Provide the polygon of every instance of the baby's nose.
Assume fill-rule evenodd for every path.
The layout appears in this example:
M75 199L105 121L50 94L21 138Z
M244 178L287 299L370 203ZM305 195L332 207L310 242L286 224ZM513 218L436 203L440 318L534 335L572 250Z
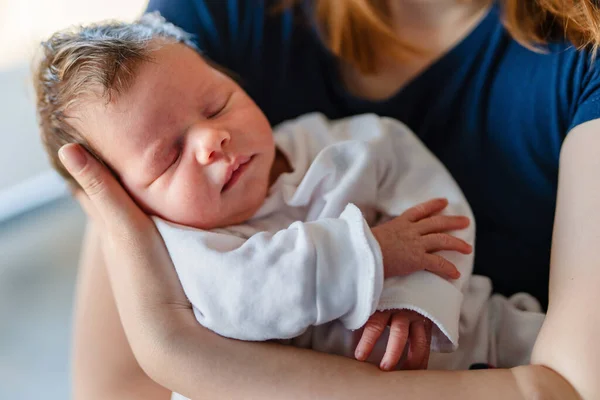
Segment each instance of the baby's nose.
M225 148L231 139L230 135L226 130L216 129L206 129L199 133L197 152L197 158L198 162L204 165L212 163L221 156L223 155Z

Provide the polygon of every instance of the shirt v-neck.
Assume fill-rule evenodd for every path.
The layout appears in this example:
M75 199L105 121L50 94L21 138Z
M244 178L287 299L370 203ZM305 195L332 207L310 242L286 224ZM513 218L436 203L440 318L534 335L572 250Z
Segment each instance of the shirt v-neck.
M495 2L489 8L486 14L465 37L412 78L388 98L380 100L369 100L351 94L345 87L339 70L338 61L335 57L324 45L322 46L327 55L327 74L334 93L348 109L357 110L367 109L375 113L387 114L386 110L404 102L404 99L411 99L415 91L419 91L424 82L431 86L431 80L438 76L440 71L452 70L454 65L458 68L463 65L465 57L473 57L473 50L481 47L490 33L497 24L499 11L498 6Z

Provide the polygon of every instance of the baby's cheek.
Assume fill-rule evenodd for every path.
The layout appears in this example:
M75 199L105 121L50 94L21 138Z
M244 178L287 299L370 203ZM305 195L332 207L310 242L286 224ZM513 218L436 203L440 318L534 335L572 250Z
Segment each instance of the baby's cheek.
M175 219L177 223L202 229L211 222L206 220L206 216L211 214L210 210L213 208L210 201L207 196L202 190L201 185L188 183L174 186L170 188L169 192L165 199L165 208L169 209L168 213Z
M177 215L178 219L185 220L189 212L195 201L193 192L185 185L174 185L165 193L164 202L164 207L170 210L171 214Z
M132 187L128 188L128 192L144 212L150 215L158 216L166 220L173 222L178 222L178 208L172 206L170 200L172 197L171 188L165 185L160 181L156 181L148 187Z

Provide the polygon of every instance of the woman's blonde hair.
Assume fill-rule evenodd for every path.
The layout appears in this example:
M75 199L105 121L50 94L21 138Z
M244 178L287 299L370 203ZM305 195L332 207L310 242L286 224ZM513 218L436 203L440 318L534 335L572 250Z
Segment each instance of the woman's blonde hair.
M376 71L377 54L401 54L403 45L394 33L388 20L384 0L314 0L314 9L316 21L323 30L326 45L335 55L358 68L362 73L372 73ZM500 0L504 25L516 40L529 48L538 49L549 41L566 39L579 49L589 48L594 55L600 46L600 7L598 1L590 0Z

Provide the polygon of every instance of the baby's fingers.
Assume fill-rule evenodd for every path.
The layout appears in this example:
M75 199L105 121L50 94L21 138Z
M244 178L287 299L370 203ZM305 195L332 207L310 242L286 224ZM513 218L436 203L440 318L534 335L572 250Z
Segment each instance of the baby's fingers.
M433 254L425 254L423 258L423 269L433 273L445 279L458 279L461 275L455 265L441 256Z
M427 337L427 332L424 321L413 321L410 325L410 340L408 357L402 369L411 370L415 370L420 369L427 364L426 358L429 356L430 338Z
M390 332L385 354L381 362L380 367L382 370L389 371L396 367L401 358L407 343L410 325L409 319L405 315L399 314L394 314L392 317L392 321L390 327Z
M406 210L401 216L406 218L409 222L415 222L440 212L448 205L448 200L443 198L438 198L417 205L413 207Z
M431 320L427 319L424 322L425 332L425 336L427 344L425 347L425 356L423 357L423 361L419 369L423 369L424 370L428 368L428 363L430 355L431 345L432 332L433 324Z
M366 360L371 353L377 341L387 326L391 313L392 312L386 311L378 312L373 314L366 323L360 340L355 351L355 356L357 360L362 361Z
M436 233L427 235L422 238L424 247L427 252L435 252L444 250L457 251L463 254L470 254L472 251L472 246L463 240L448 234L442 233Z
M416 223L417 228L420 234L425 235L433 233L440 233L468 228L467 227L471 224L469 218L462 216L457 216L437 215L422 220Z

